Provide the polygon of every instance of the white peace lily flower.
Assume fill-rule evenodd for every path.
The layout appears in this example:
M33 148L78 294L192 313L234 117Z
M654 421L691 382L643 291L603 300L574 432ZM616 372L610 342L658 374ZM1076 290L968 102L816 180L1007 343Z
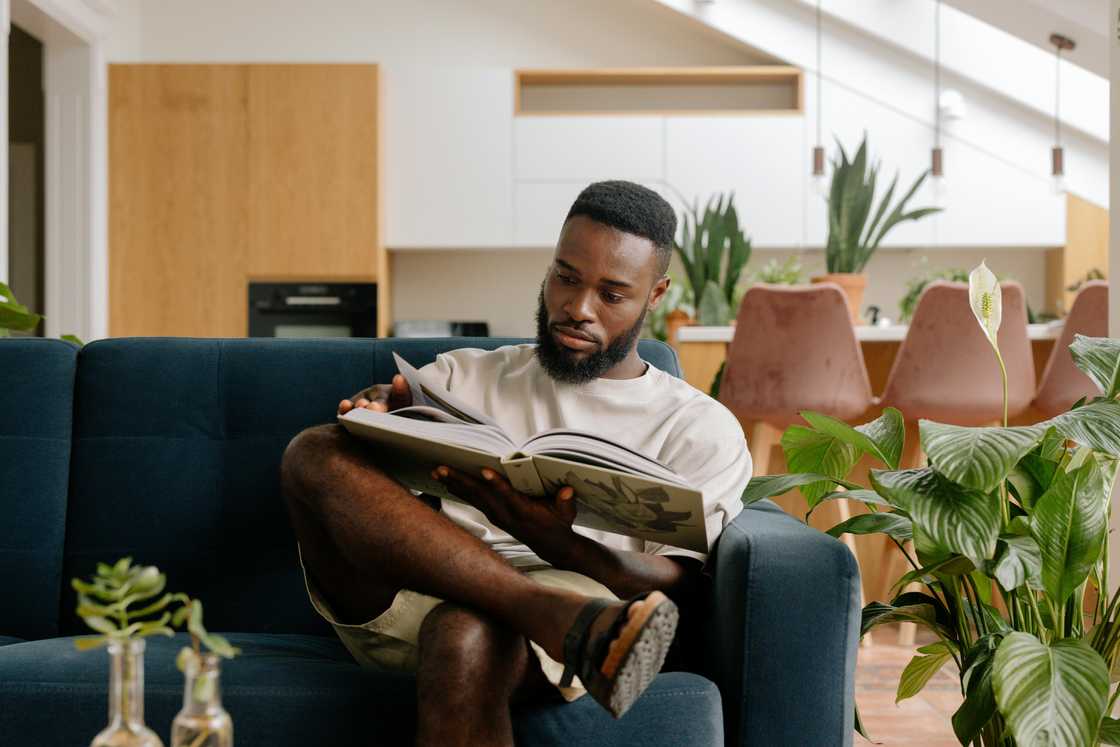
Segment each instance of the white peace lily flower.
M997 335L1001 323L1002 313L1002 307L1001 288L996 277L982 260L980 265L971 271L969 278L969 295L971 308L982 329L992 345L998 351Z

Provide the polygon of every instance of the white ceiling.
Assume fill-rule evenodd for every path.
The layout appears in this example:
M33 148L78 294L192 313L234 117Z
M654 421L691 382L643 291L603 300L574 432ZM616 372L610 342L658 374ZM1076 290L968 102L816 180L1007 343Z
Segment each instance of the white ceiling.
M1107 30L1110 26L1109 0L942 0L947 4L1005 32L1048 51L1054 51L1049 39L1050 33L1060 33L1074 40L1078 46L1071 52L1062 54L1064 58L1105 78L1109 77Z

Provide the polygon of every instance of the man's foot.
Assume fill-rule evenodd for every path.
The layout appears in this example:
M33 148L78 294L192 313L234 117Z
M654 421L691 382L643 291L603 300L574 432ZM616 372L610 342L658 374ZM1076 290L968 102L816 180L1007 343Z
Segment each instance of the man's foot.
M578 675L590 694L616 718L621 717L645 690L660 670L676 631L679 615L676 605L661 592L653 591L633 598L623 605L614 604L607 600L594 599L583 607L565 638L563 662L566 668L562 685L569 684L573 675Z

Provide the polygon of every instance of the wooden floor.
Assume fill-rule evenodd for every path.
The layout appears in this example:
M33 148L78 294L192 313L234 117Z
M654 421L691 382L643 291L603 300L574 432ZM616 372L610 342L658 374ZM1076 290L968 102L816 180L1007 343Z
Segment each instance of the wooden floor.
M865 727L873 742L869 742L857 734L853 740L856 747L878 744L885 746L960 747L951 727L951 717L962 701L956 670L951 662L938 672L918 695L895 705L895 695L900 674L915 653L914 647L903 647L890 643L898 638L893 629L884 628L875 632L875 645L861 647L856 674L856 701Z

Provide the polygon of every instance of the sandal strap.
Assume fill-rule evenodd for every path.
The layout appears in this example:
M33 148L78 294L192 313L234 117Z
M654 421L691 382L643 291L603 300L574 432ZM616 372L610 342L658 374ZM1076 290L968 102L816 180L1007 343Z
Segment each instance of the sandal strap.
M614 604L614 600L599 598L592 599L580 610L575 621L565 636L563 653L565 667L560 683L561 687L569 687L573 678L577 673L585 687L591 687L589 679L598 673L598 667L611 643L617 636L628 621L628 611L635 602L645 599L651 592L644 592L630 598L607 630L599 635L592 641L589 634L592 623L604 609Z

